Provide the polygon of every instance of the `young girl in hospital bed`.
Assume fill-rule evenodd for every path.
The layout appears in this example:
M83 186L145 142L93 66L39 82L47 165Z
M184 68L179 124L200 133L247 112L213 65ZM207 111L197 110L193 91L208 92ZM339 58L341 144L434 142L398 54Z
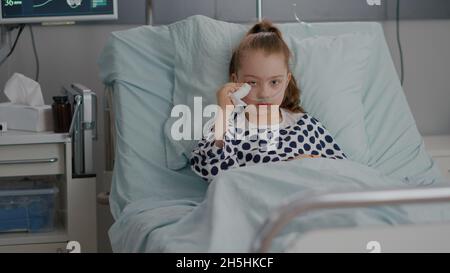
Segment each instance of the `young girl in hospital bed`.
M259 164L303 158L320 158L345 159L347 157L322 124L316 119L306 113L300 105L300 91L293 76L289 70L289 61L291 53L279 30L269 22L263 21L253 26L241 41L233 54L229 69L231 82L224 85L217 93L217 101L221 109L213 126L209 130L210 134L202 139L192 153L191 158L191 168L205 180L210 181L221 172L234 168ZM243 92L241 88L246 82L251 88L249 93L242 99L241 104L237 103L233 93Z

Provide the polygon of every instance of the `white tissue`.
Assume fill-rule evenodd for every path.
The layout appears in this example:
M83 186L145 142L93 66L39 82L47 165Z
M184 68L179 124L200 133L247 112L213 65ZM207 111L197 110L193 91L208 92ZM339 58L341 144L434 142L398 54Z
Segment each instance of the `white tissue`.
M250 92L251 90L251 85L244 83L238 90L230 95L232 101L234 105L242 105L246 106L246 104L243 100L242 102L242 98L246 97Z
M13 104L32 106L44 106L44 101L40 85L35 81L19 73L14 73L10 79L7 82L5 86L4 93Z

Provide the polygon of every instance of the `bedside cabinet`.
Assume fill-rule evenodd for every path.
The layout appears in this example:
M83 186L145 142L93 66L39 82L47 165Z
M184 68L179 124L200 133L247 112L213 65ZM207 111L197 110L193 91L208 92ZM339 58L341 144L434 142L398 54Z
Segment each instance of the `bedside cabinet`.
M72 241L80 247L80 252L97 252L96 190L96 177L90 177L72 178L72 139L65 134L57 134L50 132L37 133L20 131L7 131L0 134L0 188L4 189L0 197L0 215L5 222L0 223L0 227L8 227L7 223L14 222L13 229L9 228L4 232L0 232L0 252L68 252L68 243ZM26 191L11 191L12 186L22 187L28 181L38 181L48 183L55 189L55 201L48 203L37 203L37 200L48 200L41 197L32 197L24 195ZM38 205L46 211L51 211L55 218L43 216L33 221L37 223L44 221L51 223L51 228L37 231L30 227L30 224L21 224L36 218L23 218L23 216L18 220L16 215L29 215L30 208L34 209L34 215L46 215L35 212ZM10 196L17 196L21 198L14 199ZM21 214L25 209L27 214Z
M450 135L435 135L433 136L424 136L424 141L427 152L428 152L439 167L444 177L450 182Z

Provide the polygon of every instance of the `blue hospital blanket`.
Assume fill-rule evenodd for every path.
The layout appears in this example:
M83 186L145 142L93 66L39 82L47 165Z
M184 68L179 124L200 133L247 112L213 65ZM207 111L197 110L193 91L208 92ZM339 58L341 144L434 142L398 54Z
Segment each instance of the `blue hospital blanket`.
M322 159L304 159L286 162L263 164L226 171L211 182L204 201L199 203L187 200L179 200L156 202L146 199L139 200L128 205L112 227L109 232L114 252L248 252L258 231L271 211L294 194L303 194L307 196L315 193L395 188L412 188L421 183L423 187L443 185L443 181L410 181L389 177L376 170L361 164L347 160ZM449 206L440 204L431 206L377 206L365 208L337 209L311 213L299 218L287 227L274 242L272 251L280 252L285 248L293 232L301 233L320 228L338 228L362 226L380 226L419 223L426 223L450 219Z

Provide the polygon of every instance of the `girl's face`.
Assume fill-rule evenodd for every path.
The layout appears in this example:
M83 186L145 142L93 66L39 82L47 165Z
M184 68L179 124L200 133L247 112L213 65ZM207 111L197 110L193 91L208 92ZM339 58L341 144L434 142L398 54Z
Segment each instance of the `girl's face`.
M232 81L251 84L252 88L250 92L246 97L242 99L246 104L261 105L281 105L286 89L291 78L291 73L289 73L285 63L285 56L281 53L275 53L267 55L263 50L252 50L244 53L241 57L240 67L237 74L232 74Z

